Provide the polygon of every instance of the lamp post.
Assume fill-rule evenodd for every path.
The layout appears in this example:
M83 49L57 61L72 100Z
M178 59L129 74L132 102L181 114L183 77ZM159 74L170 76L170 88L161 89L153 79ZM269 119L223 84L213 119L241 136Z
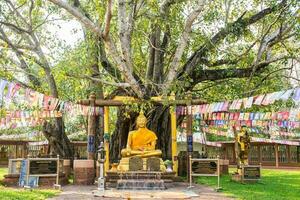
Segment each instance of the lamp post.
M98 190L100 191L104 191L105 189L105 184L104 169L105 157L106 151L104 150L104 146L103 142L101 142L99 147L98 150L98 161L100 165L99 164L100 168L99 166L100 171L98 181Z

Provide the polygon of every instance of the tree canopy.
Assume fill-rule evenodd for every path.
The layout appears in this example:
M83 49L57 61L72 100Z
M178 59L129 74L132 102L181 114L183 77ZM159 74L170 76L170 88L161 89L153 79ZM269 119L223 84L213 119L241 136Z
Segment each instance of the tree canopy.
M95 91L102 97L110 98L118 94L134 96L141 99L148 99L152 96L166 96L173 92L180 98L184 98L187 91L191 91L193 95L209 102L243 97L290 87L290 79L300 80L293 73L299 66L299 39L300 35L299 16L300 1L294 0L247 1L235 0L218 0L214 1L200 0L193 1L185 0L162 0L158 1L134 0L109 0L103 1L65 0L2 0L0 4L0 76L52 96L75 101L86 96L91 91ZM51 26L60 27L67 23L82 24L72 31L84 33L82 39L69 46L51 30Z

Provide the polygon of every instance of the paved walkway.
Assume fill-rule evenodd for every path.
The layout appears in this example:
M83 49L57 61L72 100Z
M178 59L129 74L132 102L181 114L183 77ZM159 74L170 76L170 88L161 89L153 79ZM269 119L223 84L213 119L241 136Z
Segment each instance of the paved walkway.
M144 199L142 200L151 199L174 199L209 200L232 200L233 198L226 197L222 193L214 191L213 188L201 185L194 185L196 186L188 190L187 187L188 185L185 183L175 183L174 187L168 189L163 191L148 191L150 190L144 191L140 190L136 191L124 190L115 190L117 189L106 190L104 195L102 194L99 196L96 190L96 186L84 186L72 185L64 186L60 195L50 199L51 200L86 200L105 199L109 200L126 199Z

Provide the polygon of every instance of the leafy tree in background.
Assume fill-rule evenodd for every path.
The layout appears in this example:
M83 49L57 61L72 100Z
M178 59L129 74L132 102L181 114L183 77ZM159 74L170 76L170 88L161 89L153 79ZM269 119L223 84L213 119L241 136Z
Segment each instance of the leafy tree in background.
M73 99L84 97L87 85L91 91L96 91L102 99L104 90L110 98L118 94L134 96L146 100L153 96L166 96L173 92L180 98L184 98L187 91L191 91L195 97L210 101L229 99L282 89L289 86L288 82L292 68L298 60L299 48L299 1L295 0L269 1L264 2L253 0L249 1L231 0L206 1L202 0L193 1L175 0L154 1L136 0L129 1L121 0L93 1L75 0L65 1L59 0L37 1L27 0L17 1L5 0L0 4L13 9L0 11L7 14L1 17L0 38L9 50L1 51L2 63L8 66L13 66L27 75L27 79L31 86L51 91L51 95L55 96L53 81L66 99L70 93ZM59 41L50 39L46 29L38 25L41 21L45 24L51 23L41 17L54 13L65 20L70 18L75 19L82 24L85 38L74 50L70 51L60 46L61 51L66 53L60 63L58 58L47 62L53 64L45 68L45 60L51 58L40 55L41 51L36 49L37 45L32 37L32 31L39 36L40 46L45 46ZM158 148L162 149L164 158L170 157L170 122L169 109L166 105L148 108L147 113L149 120L148 127L158 134ZM124 147L129 129L133 128L135 114L129 119L124 116L124 108L120 108L117 117L115 130L112 136L113 142L111 146L112 159L119 158L120 149ZM13 8L18 11L23 9L28 11L20 11L21 15L29 18L29 22L36 25L27 26L26 23L17 23L10 13L17 13ZM17 36L31 38L35 45L30 44L27 38L21 39ZM47 85L44 84L42 75L46 75ZM52 73L46 73L49 68ZM36 47L30 49L24 47ZM18 77L12 77L19 81Z

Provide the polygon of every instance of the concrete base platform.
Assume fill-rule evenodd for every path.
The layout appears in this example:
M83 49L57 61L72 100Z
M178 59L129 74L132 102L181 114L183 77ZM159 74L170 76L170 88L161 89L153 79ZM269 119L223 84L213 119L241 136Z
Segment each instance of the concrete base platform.
M96 200L103 199L107 200L134 199L140 199L144 200L153 199L162 199L166 200L177 199L205 200L234 200L234 198L228 197L221 193L214 190L214 188L203 185L195 185L190 189L188 189L189 183L173 183L174 187L168 189L163 191L155 190L151 191L147 190L146 191L142 190L120 190L109 188L102 192L97 190L97 186L70 185L62 187L62 192L57 196L49 199L54 200Z
M150 199L148 198L155 199L190 199L193 197L199 197L199 195L192 191L168 191L150 192L147 190L132 191L126 190L121 190L123 191L117 190L107 190L102 192L100 191L95 190L94 192L94 196L99 197L108 198L127 199Z

